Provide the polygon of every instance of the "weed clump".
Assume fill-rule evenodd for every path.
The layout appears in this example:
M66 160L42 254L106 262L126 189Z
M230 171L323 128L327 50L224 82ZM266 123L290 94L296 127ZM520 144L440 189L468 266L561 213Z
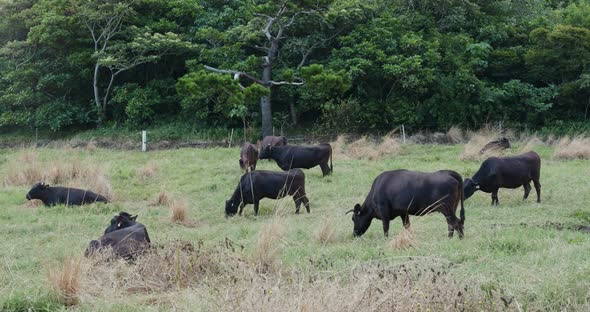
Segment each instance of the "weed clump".
M277 268L279 264L280 248L280 242L285 234L286 230L284 222L282 221L280 217L275 217L270 223L263 226L259 234L253 256L254 263L257 269L262 272L267 272Z
M401 147L398 141L390 135L383 136L380 141L374 141L367 138L366 136L347 144L346 141L346 137L341 135L342 136L338 136L337 140L331 143L334 155L338 158L343 159L354 159L377 160L384 158L382 157L397 155L401 149Z
M50 268L48 272L48 279L53 290L58 296L59 301L66 306L70 306L77 305L81 299L79 298L80 292L80 282L81 264L79 259L70 258L66 260L59 265L55 267Z
M317 241L324 244L329 243L335 241L335 228L333 222L328 218L324 218L322 222L317 231L316 231L314 236Z

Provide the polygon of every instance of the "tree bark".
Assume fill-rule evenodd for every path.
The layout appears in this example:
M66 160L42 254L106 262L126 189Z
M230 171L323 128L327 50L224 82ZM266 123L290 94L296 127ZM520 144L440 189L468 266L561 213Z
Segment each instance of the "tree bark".
M269 86L269 91L268 95L263 96L260 98L260 102L262 118L262 137L272 135L272 120L271 97L271 89L269 85L271 78L272 65L268 62L265 62L263 70L262 80L265 85Z
M99 116L101 114L100 109L101 111L101 105L99 92L98 83L98 79L99 71L100 67L98 63L96 63L95 66L94 74L93 79L93 85L94 91L95 103L96 107L99 112Z

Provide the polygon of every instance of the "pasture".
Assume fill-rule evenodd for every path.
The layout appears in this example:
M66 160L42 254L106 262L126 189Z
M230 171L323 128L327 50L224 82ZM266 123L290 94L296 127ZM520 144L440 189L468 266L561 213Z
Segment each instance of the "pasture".
M538 145L533 148L541 155L542 203L536 203L534 189L527 201L522 201L523 189L499 191L499 207L491 207L490 195L478 191L466 203L465 240L448 239L445 218L439 213L411 218L411 232L404 232L400 218L392 221L389 239L383 236L381 221L375 220L364 236L353 240L351 216L343 214L365 198L375 177L383 171L403 168L422 171L450 169L470 178L482 162L459 160L464 145L425 145L409 144L401 146L397 152L371 160L334 156L334 174L323 178L319 168L305 170L307 192L311 202L311 213L294 214L295 206L290 197L277 201L266 199L261 201L259 217L254 217L252 204L245 207L243 216L224 218L224 203L232 194L241 176L238 148L186 149L142 152L98 149L0 149L0 176L4 184L0 191L0 305L3 310L35 311L69 309L84 311L191 310L248 310L299 311L406 310L410 311L473 310L517 311L590 310L590 233L575 230L576 226L590 224L590 166L587 160L553 160L553 146ZM133 264L117 261L107 263L82 258L88 243L102 234L112 216L120 211L139 215L138 221L145 224L159 256ZM80 187L100 186L112 193L113 203L76 207L53 207L33 206L25 200L29 180L40 172L47 172L67 186ZM71 298L64 298L63 275L72 274ZM257 170L280 170L274 162L259 161ZM83 184L100 174L102 186ZM520 147L515 143L509 154L517 154Z

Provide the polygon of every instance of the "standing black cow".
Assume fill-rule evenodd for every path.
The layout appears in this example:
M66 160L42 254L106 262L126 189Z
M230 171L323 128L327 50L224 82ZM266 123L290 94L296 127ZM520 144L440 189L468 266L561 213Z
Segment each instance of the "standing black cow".
M40 182L35 184L27 194L26 197L27 200L38 199L42 201L47 206L52 206L60 204L71 205L80 205L89 204L97 202L109 203L108 199L104 196L91 191L74 188L58 187L51 187L47 184Z
M538 154L533 151L520 155L511 157L490 157L483 162L479 169L471 179L465 179L464 186L465 199L471 197L475 191L480 190L487 193L491 193L492 205L500 203L497 195L499 188L517 188L524 185L524 192L523 201L527 198L531 190L530 182L532 179L537 195L537 202L541 202L541 186L539 181L540 175L541 160Z
M242 148L241 150L239 163L241 168L244 170L248 171L249 168L251 172L255 170L258 158L258 151L255 145L254 145L250 143L245 143Z
M105 230L104 235L97 240L92 240L85 252L85 256L91 256L98 251L105 248L112 248L114 255L126 259L132 259L137 255L145 251L149 246L151 242L146 228L143 224L136 222L137 215L133 216L125 212L121 212L118 216L113 217L110 224Z
M301 203L303 203L308 213L310 212L309 200L306 196L305 187L305 176L302 170L298 169L293 169L286 172L276 172L260 170L247 173L242 176L238 185L231 198L226 201L225 212L227 216L231 216L238 212L238 206L240 216L243 209L246 204L254 204L255 215L258 215L259 207L259 203L262 198L266 198L279 199L291 194L296 205L296 213L299 213Z
M308 169L319 165L322 171L323 176L333 173L332 154L332 149L330 144L322 143L315 146L296 146L292 145L282 146L267 146L262 149L260 155L260 159L274 159L279 167L283 170L289 170L295 168L301 168ZM330 165L328 167L328 161L330 161Z
M455 230L459 233L459 237L463 238L463 226L465 218L463 199L463 187L462 178L456 171L444 170L428 173L405 170L385 171L375 179L363 205L356 204L353 210L347 212L353 212L352 220L354 224L353 236L360 236L366 232L370 225L373 218L382 220L384 234L388 237L389 225L390 221L401 216L404 227L409 228L410 224L409 215L416 215L421 216L436 211L441 212L446 218L448 225L448 235L451 239ZM455 213L459 203L461 204L460 219L456 217Z

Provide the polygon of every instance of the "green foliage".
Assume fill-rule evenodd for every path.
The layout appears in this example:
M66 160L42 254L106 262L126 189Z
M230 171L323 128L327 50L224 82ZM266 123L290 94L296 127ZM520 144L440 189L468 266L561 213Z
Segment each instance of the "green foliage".
M258 127L260 112L257 96L271 94L273 112L288 124L294 118L305 124L319 124L327 131L386 131L403 123L410 129L445 129L454 125L472 128L498 121L530 129L556 129L561 132L580 128L590 115L590 1L500 1L408 1L404 0L384 1L335 0L287 2L284 14L267 29L275 35L281 25L291 25L283 33L272 69L272 80L290 83L304 81L303 85L262 87L243 77L236 81L230 74L204 73L202 65L245 72L260 79L269 42L264 32L270 16L274 16L284 2L280 1L152 0L129 1L31 0L0 0L0 127L43 127L54 130L113 122L138 127L175 120L205 124L213 127L234 126L248 121ZM115 15L122 21L112 36L94 38L100 43L95 47L88 25L105 25ZM97 87L101 104L97 106L93 88L94 69L98 62Z

